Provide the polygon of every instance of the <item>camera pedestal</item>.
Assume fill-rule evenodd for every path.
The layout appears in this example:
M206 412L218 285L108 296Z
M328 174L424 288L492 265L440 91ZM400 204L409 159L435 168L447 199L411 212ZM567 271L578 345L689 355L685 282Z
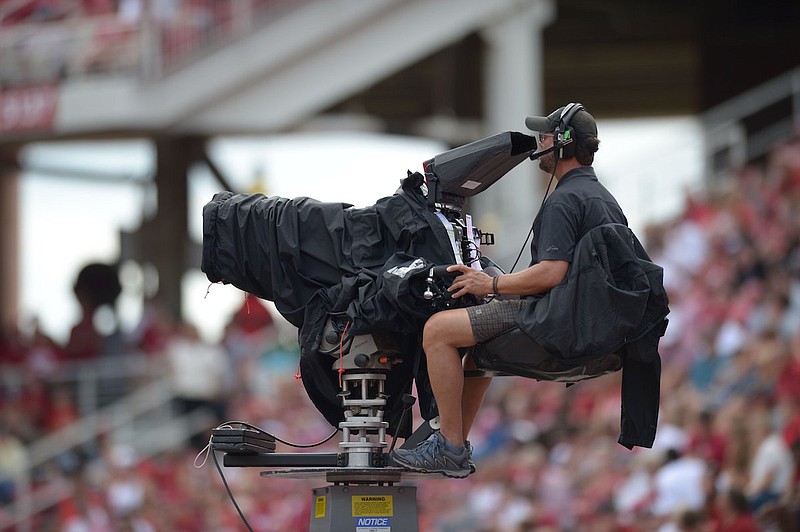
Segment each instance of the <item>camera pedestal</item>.
M365 532L418 531L418 518L415 486L397 485L402 479L432 477L428 474L412 472L396 466L387 451L391 450L386 440L388 425L384 415L388 397L385 387L388 372L397 361L395 354L382 350L372 335L345 336L344 331L339 333L329 319L320 352L334 357L333 370L339 372L341 389L339 396L343 410L343 419L338 425L341 435L338 453L281 453L271 452L227 453L222 460L225 467L253 467L272 468L260 473L263 478L324 479L331 485L313 488L309 532ZM405 442L403 447L412 446L430 435L435 426L429 422L420 427ZM211 437L213 448L223 435L217 434ZM407 403L407 412L413 403L412 397Z

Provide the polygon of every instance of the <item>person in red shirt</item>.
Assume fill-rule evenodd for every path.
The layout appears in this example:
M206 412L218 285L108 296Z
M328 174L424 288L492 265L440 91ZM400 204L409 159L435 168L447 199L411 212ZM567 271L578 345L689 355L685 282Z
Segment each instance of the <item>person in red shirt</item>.
M731 488L720 500L716 508L716 512L712 519L712 532L760 532L762 529L758 524L751 513L746 495L739 488Z
M48 391L49 399L45 406L42 418L42 427L45 432L52 432L69 425L78 420L80 416L69 389L66 385L58 384L54 384Z
M721 470L725 457L725 453L726 441L724 436L715 430L714 425L714 414L709 411L705 410L699 413L695 424L689 435L688 448L694 455L702 459L716 471Z

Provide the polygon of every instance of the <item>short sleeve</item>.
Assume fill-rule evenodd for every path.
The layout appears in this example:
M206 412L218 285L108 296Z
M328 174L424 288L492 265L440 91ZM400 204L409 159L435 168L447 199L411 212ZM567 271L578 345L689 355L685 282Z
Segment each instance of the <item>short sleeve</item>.
M538 255L538 260L563 260L571 262L578 235L578 214L570 207L563 203L559 202L551 204L546 203L543 210L539 236Z

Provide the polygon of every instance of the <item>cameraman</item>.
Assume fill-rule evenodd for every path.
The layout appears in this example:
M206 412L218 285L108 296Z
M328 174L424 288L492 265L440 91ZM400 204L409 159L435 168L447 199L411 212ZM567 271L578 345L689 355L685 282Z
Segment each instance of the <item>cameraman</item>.
M427 368L440 419L440 429L413 449L396 449L391 453L395 463L410 470L441 473L448 477L464 478L475 470L467 437L492 377L464 379L464 369L477 369L469 356L462 361L459 350L488 340L517 325L516 318L522 309L562 282L568 270L576 243L590 230L608 223L627 224L627 219L613 196L598 180L591 165L599 145L595 120L580 104L569 104L544 117L527 117L525 126L539 133L540 152L539 167L558 182L534 220L530 266L522 271L493 277L464 265L453 265L447 270L460 273L449 288L454 298L470 294L484 296L488 294L520 296L512 299L495 300L485 305L447 310L434 314L426 323L423 334L423 346L427 359Z

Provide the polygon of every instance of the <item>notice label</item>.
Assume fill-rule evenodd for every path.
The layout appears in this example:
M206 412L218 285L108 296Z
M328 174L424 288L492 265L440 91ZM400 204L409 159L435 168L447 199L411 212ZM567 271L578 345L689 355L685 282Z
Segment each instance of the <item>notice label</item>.
M391 532L390 517L358 517L356 520L356 532Z
M358 496L352 496L352 517L376 517L393 516L393 496L389 495L362 495Z

